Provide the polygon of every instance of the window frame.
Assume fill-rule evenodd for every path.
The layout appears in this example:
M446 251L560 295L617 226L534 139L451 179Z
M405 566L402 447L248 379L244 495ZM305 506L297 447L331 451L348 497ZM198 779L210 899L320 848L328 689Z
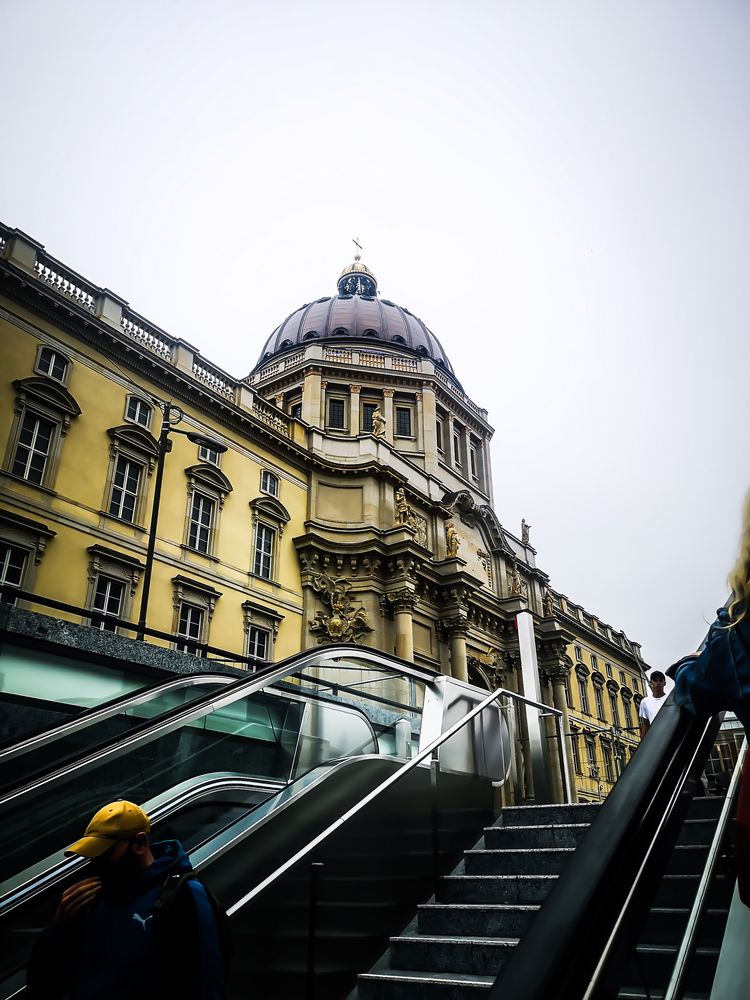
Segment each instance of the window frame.
M210 555L213 549L213 540L216 521L216 512L217 502L214 497L208 496L205 492L195 489L190 498L188 508L188 535L186 546L192 550L205 555ZM208 522L204 521L204 513L208 511Z
M266 469L262 469L260 475L260 492L272 497L278 499L280 491L280 477L273 471ZM266 488L268 481L273 483L273 489Z
M116 632L118 627L114 624L108 626L107 619L122 619L126 587L123 581L105 574L99 574L94 589L94 594L91 609L92 613L89 620L91 626L100 630ZM100 587L103 581L106 585L106 595L105 600L109 603L111 584L121 589L117 603L117 612L97 608L97 602Z
M383 405L381 401L371 397L360 397L360 432L370 434L372 433L372 417L376 409L383 409Z
M281 539L286 525L290 520L290 514L277 498L264 494L250 501L249 506L251 513L251 523L252 533L251 538L249 575L256 578L274 581L274 575L278 560ZM258 542L258 525L263 525L273 533L271 557L270 576L258 574L255 570L257 564Z
M128 422L149 431L152 423L154 409L153 405L144 400L139 396L130 393L126 398L126 402L124 415L124 419ZM130 414L129 410L132 404L136 404L136 412L138 412L138 407L143 408L146 416L145 422Z
M210 586L178 574L172 579L173 589L173 613L172 633L174 637L173 648L177 651L201 657L205 656L205 650L197 648L209 644L210 630L216 603L223 595ZM180 632L183 606L202 613L199 637L190 636ZM189 649L192 644L194 652Z
M117 427L109 428L107 432L110 438L110 455L101 514L120 524L127 524L140 529L144 528L148 488L148 482L151 477L158 458L158 441L140 424L128 423ZM138 489L133 514L133 519L129 521L111 512L111 504L116 486L116 476L120 458L140 466L142 470L139 478Z
M277 531L273 526L262 520L258 519L255 524L255 529L253 535L252 562L251 575L269 581L274 579ZM261 546L261 534L268 542L268 551L265 550L265 543ZM265 561L267 561L267 573L263 571Z
M40 343L37 349L37 353L34 370L38 374L51 379L63 386L67 386L72 365L70 358L58 348L48 344ZM59 360L64 366L62 376L58 377L50 371L50 366L45 367L43 363L43 357L45 352L49 352L52 357Z
M81 410L76 401L62 384L48 376L32 376L27 378L14 380L12 384L16 394L13 423L7 442L3 468L5 473L20 482L25 482L34 487L54 492L54 486L59 467L63 442L74 419L80 415ZM36 483L13 472L27 414L49 422L53 427L40 481Z
M245 656L254 657L254 653L250 652L251 640L251 633L253 629L267 633L268 640L265 660L271 662L274 657L274 648L280 624L285 618L275 610L268 608L249 600L242 603L243 619L244 644Z
M220 466L221 453L217 450L207 445L199 445L198 450L198 456L199 462L219 468Z
M349 428L348 411L348 398L344 393L338 392L326 392L326 430L331 430L343 433L347 432ZM332 403L341 404L342 416L341 414L342 423L340 426L332 421L331 417Z
M127 454L120 454L116 457L113 471L112 480L106 513L110 517L127 524L138 524L137 518L139 507L143 492L143 485L145 468L143 464ZM129 469L137 469L137 479L135 491L126 488L127 482L125 478L122 486L118 485L117 479L121 463ZM122 499L126 496L133 496L132 517L124 517L122 511ZM115 493L118 489L121 493L120 500L120 512L115 512L112 508L115 501Z
M95 606L96 592L100 578L106 578L123 584L123 594L119 617L124 620L128 620L132 609L133 602L144 565L139 559L97 543L86 548L89 555L88 574L88 587L85 606L92 613L86 618L87 623L96 628L93 618L102 617L103 613L96 610ZM120 635L119 627L112 630Z
M187 499L185 513L182 548L187 551L217 561L217 556L221 518L227 496L233 491L233 486L226 476L215 466L208 464L199 464L185 468ZM191 537L196 497L205 499L213 504L211 522L209 529L208 546L205 550L194 545Z
M0 514L0 544L19 550L26 555L18 590L33 592L37 569L41 562L49 542L56 536L56 532L48 528L47 525L4 509Z
M394 403L394 438L402 440L414 440L416 436L415 431L415 408L413 403L409 403L398 401ZM399 414L406 414L408 418L408 433L402 433L399 429Z
M579 692L579 699L581 703L581 712L584 714L591 715L588 691L588 677L577 673L577 677Z

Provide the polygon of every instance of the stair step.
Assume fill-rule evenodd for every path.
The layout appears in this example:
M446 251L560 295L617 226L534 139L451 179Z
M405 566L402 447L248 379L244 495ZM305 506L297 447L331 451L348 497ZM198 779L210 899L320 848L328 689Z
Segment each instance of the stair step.
M518 874L523 875L559 874L574 852L574 848L545 848L541 849L473 850L465 852L465 874L478 875Z
M515 949L518 938L463 938L440 936L417 935L413 936L391 937L389 965L395 970L407 969L426 972L467 973L473 975L496 976Z
M503 808L500 820L502 826L533 826L559 824L590 824L598 813L601 807L600 803L580 803L578 804L512 806Z
M690 909L686 907L653 907L647 917L641 935L642 942L654 945L673 945L681 940L687 925ZM727 910L710 908L705 911L702 919L698 936L698 944L708 946L720 946L727 917Z
M644 980L652 992L665 989L669 981L678 951L678 946L654 945L645 945L639 944L636 949L638 958L637 965L626 972L624 977L626 984L637 984L637 989ZM691 962L689 975L691 988L697 992L706 991L710 992L718 959L719 947L697 947Z
M444 877L440 882L440 901L444 903L470 903L527 904L542 903L556 883L558 875L527 876L515 875L456 875Z
M678 836L678 845L703 845L707 847L711 844L717 825L716 819L712 818L690 818L685 820Z
M666 874L671 875L700 875L704 869L708 850L707 846L699 845L682 845L678 844L674 848L667 863Z
M576 847L589 827L589 823L537 826L496 826L486 828L484 834L484 847L490 849Z
M367 973L359 976L357 989L354 995L359 1000L475 1000L488 994L493 984L495 976L481 977L477 976L469 977L438 973L424 974L400 971L396 973Z
M525 932L539 909L538 906L483 904L457 904L429 903L420 905L418 910L417 925L420 934L499 938L520 938Z

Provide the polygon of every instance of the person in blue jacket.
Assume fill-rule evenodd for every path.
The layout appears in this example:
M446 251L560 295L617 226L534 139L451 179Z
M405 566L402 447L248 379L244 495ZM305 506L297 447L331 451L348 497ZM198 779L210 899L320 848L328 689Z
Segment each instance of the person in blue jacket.
M728 578L732 594L728 605L717 612L717 619L711 627L704 648L699 652L684 658L670 668L668 672L675 680L674 698L677 703L695 715L711 715L723 710L732 710L744 726L746 733L750 733L750 492L745 500L739 557Z
M150 819L140 807L124 800L108 804L94 815L83 837L67 849L66 853L90 859L91 874L63 892L52 923L38 939L27 972L27 993L34 998L68 997L72 1000L150 1000L176 998L183 1000L220 1000L225 996L219 931L213 906L203 885L193 877L185 880L167 919L154 908L162 896L167 879L193 870L188 857L177 840L149 843Z

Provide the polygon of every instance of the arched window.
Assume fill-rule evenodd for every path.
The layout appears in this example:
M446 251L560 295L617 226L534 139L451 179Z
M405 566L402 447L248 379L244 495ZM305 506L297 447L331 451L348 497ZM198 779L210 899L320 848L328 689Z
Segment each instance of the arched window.
M260 485L261 492L265 493L273 497L278 497L279 493L279 478L273 473L267 470L262 470L261 474Z
M150 427L153 410L152 406L139 397L130 395L127 399L125 415L125 419L133 422L147 429L151 428Z
M70 365L69 361L59 351L47 346L42 346L39 351L35 370L41 374L50 377L63 384L67 382Z

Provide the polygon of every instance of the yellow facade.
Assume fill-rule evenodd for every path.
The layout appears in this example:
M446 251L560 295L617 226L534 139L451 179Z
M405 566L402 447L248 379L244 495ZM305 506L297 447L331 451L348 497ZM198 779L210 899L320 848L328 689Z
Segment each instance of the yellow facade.
M638 699L645 690L641 648L555 591L537 561L526 524L517 535L501 524L493 508L488 415L463 390L437 339L413 314L378 296L373 274L365 291L347 292L347 269L339 280L339 293L302 306L273 332L250 376L237 380L206 360L194 347L158 329L111 292L84 281L23 234L0 226L0 342L4 363L0 389L0 582L34 596L18 599L21 606L102 628L135 637L147 570L150 527L161 454L164 472L147 618L150 641L192 652L276 660L321 643L349 641L369 646L477 685L524 693L515 616L527 610L534 620L540 684L531 695L561 712L570 767L581 799L604 796L635 744ZM168 454L159 445L163 413L172 421Z

